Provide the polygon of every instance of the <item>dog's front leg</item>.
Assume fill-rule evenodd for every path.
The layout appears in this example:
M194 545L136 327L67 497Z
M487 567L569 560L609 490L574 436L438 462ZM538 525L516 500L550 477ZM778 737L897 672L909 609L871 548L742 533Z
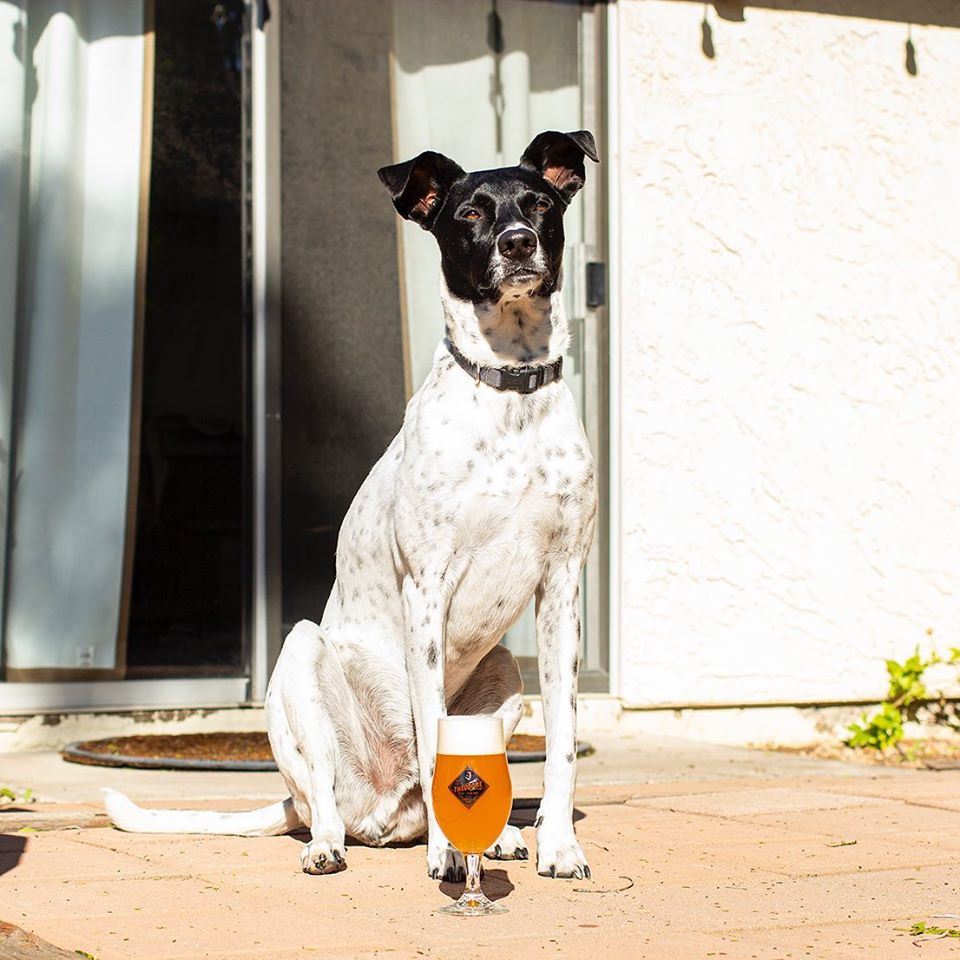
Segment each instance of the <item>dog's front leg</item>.
M444 675L446 599L440 578L421 577L419 581L408 575L403 582L405 625L405 656L416 735L421 788L427 814L428 832L427 866L429 876L434 879L461 880L465 879L465 866L462 856L450 846L436 820L432 799L432 784L436 755L438 718L446 715Z
M547 876L583 878L591 876L586 859L576 839L573 823L573 800L576 778L576 699L580 638L579 595L580 557L558 557L548 563L543 581L537 592L537 628L539 671L546 732L546 760L544 772L544 791L537 819L537 873Z

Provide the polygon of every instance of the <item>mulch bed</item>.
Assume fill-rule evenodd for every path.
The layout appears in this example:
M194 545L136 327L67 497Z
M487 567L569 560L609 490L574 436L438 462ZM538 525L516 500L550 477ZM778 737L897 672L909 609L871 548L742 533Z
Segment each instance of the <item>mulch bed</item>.
M211 733L176 735L145 735L120 737L81 742L71 746L89 753L111 755L120 760L127 758L164 758L188 760L273 761L273 756L266 734L258 732L234 732L230 733ZM65 755L66 759L74 760L73 756ZM90 762L78 758L76 762Z
M73 762L104 766L124 766L157 768L272 770L276 768L266 734L258 732L214 733L171 735L146 735L110 738L70 744L62 753L63 759ZM514 762L542 759L546 740L541 736L513 735L507 746L508 758ZM592 751L589 745L581 742L578 746L579 756Z
M873 750L851 748L837 742L830 742L801 747L778 747L764 746L764 749L821 759L839 760L874 765L937 770L947 770L960 769L960 739L945 739L903 740L899 745L900 749L891 749L884 753Z

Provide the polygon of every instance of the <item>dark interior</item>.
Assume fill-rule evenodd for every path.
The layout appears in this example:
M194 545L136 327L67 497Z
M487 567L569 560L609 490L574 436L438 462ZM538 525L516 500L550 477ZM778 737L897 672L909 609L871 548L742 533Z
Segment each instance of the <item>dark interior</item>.
M245 319L242 220L242 3L165 0L155 4L156 58L145 314L143 334L142 405L135 551L127 647L127 673L134 676L238 673L243 669L244 505L245 444L244 415Z
M338 4L299 0L284 0L282 7L282 314L282 617L285 629L301 618L319 620L334 580L336 540L343 517L361 483L401 426L405 402L395 211L375 172L393 159L389 57L392 34L392 4L386 0Z

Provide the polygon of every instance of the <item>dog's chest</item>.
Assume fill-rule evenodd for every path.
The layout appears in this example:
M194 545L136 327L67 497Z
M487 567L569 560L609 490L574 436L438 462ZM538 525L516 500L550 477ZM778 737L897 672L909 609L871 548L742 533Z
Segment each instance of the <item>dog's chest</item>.
M447 663L482 655L520 615L541 580L548 557L568 553L579 557L589 539L596 499L593 464L572 397L563 383L528 396L498 394L484 385L476 386L458 369L422 397L404 429L405 447L398 496L397 537L414 577L440 576L449 594L447 625Z

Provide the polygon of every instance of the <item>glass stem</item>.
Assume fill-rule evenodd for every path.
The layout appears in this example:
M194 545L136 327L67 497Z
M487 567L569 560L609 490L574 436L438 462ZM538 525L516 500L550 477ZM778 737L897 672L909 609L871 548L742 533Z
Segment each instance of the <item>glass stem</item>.
M481 895L480 878L480 870L481 854L466 854L467 873L466 884L464 894Z

